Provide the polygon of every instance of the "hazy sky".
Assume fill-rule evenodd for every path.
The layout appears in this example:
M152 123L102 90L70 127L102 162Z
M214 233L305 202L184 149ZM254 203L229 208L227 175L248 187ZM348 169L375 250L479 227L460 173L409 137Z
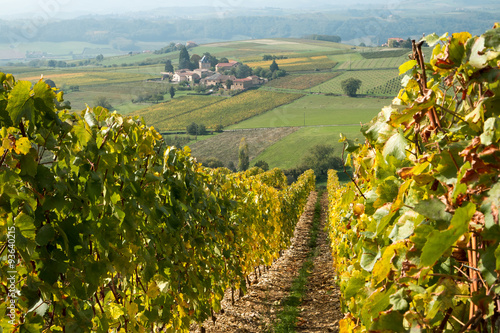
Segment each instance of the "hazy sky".
M201 0L189 0L185 1L169 0L84 0L0 0L0 3L4 16L14 15L24 13L42 11L52 15L63 12L82 12L82 14L93 13L118 13L149 10L162 7L195 6L211 6L218 8L259 7L299 8L304 7L319 6L345 4L346 2L339 0L317 0L313 2L309 0ZM392 2L388 0L357 0L356 3Z

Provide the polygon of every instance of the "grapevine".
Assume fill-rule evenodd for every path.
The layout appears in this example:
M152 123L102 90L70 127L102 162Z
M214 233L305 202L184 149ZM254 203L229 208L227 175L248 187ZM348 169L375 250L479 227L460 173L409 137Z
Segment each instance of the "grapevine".
M193 322L201 323L218 310L225 290L231 286L245 289L244 278L256 265L269 264L288 243L309 192L314 186L314 174L309 170L295 183L280 190L272 186L285 176L274 170L269 175L248 176L204 169L186 150L165 146L160 135L137 118L124 117L100 107L86 109L79 114L57 109L55 101L62 101L63 93L56 94L42 79L34 85L27 81L16 81L12 75L0 73L0 244L2 260L6 256L7 230L15 229L17 255L15 269L18 294L15 324L9 324L5 304L0 305L0 324L4 331L21 332L147 332L151 331L184 332ZM0 297L6 298L8 266L2 265ZM260 183L259 177L269 180L271 185Z
M345 148L351 155L355 183L341 188L334 173L329 173L330 233L338 278L343 297L342 305L347 315L340 323L340 332L465 332L498 332L500 312L500 241L499 210L500 186L499 180L500 162L500 29L497 23L494 28L477 37L465 32L439 36L434 34L413 45L413 59L400 66L404 87L390 106L385 107L376 118L362 128L367 142L362 146L344 139ZM421 48L423 41L435 47L430 61L425 63Z

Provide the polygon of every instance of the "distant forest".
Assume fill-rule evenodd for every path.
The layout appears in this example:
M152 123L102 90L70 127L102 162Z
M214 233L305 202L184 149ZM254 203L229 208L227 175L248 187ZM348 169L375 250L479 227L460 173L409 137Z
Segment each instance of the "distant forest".
M377 13L377 16L366 17L360 16L353 18L335 19L327 13L322 13L282 16L259 16L216 18L194 20L161 18L153 19L135 19L115 17L104 17L94 16L68 20L59 19L37 28L36 22L24 21L0 21L0 43L34 42L39 41L52 42L81 41L102 44L109 44L118 49L129 51L136 49L135 42L157 42L186 41L227 40L261 38L302 37L315 34L340 36L343 42L358 38L369 37L373 44L382 44L390 37L398 37L405 38L422 34L467 31L478 34L490 28L498 18L498 13L466 11L446 14L411 17L401 17Z

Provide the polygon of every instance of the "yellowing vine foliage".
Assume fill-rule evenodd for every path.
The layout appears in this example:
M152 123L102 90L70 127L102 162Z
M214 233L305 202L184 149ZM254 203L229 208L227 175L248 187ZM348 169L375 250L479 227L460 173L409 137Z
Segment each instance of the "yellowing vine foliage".
M353 183L340 188L335 174L331 171L328 185L330 202L330 224L329 229L339 282L343 297L342 304L347 315L340 323L340 332L498 332L500 313L500 234L499 217L500 195L500 29L497 25L477 38L466 32L443 36L431 35L423 39L434 48L432 58L426 63L421 50L422 42L413 44L413 59L400 66L404 87L391 105L384 108L376 118L362 128L367 141L362 146L344 139L355 174Z
M204 168L185 150L165 146L160 135L136 118L124 117L101 108L88 109L78 114L56 109L56 100L62 101L62 93L57 94L42 80L34 85L26 81L16 81L12 75L0 73L0 231L1 279L0 298L7 300L0 304L0 325L4 332L149 332L153 331L186 332L193 322L201 323L218 310L225 290L230 287L245 289L244 278L256 265L269 264L289 242L310 191L314 188L315 178L312 171L305 172L296 183L286 187L282 172L273 169L267 175L257 171L255 175L231 174L225 169L213 171ZM4 314L11 314L10 304L14 304L14 320Z

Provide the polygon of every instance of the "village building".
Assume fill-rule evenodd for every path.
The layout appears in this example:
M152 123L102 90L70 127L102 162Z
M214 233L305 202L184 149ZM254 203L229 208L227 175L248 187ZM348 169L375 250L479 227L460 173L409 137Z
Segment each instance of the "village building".
M218 73L212 75L201 80L200 83L208 87L209 86L214 86L218 84L225 86L226 80L230 80L234 82L236 79L236 77L232 75L225 75Z
M217 72L221 71L230 70L233 68L236 68L240 63L236 61L231 61L227 63L218 63L216 66L216 70Z
M233 85L231 86L231 90L242 90L250 88L254 86L253 81L252 83L252 78L248 77L247 78L237 79L233 80Z
M387 43L382 44L383 47L388 47L395 42L399 43L404 42L404 39L396 37L397 38L388 38L388 39Z
M265 83L269 81L265 78L261 78L255 75L250 76L245 78L233 80L233 85L231 86L231 90L242 90L254 87Z
M186 81L193 82L200 79L201 77L198 73L194 72L187 69L182 69L175 71L175 72L172 77L172 81L175 82L179 82Z
M208 57L204 55L200 60L199 63L199 69L204 69L209 70L211 66L211 64Z
M199 68L200 69L196 69L192 71L200 76L200 78L204 78L210 76L214 74L214 72L207 69L203 69Z

